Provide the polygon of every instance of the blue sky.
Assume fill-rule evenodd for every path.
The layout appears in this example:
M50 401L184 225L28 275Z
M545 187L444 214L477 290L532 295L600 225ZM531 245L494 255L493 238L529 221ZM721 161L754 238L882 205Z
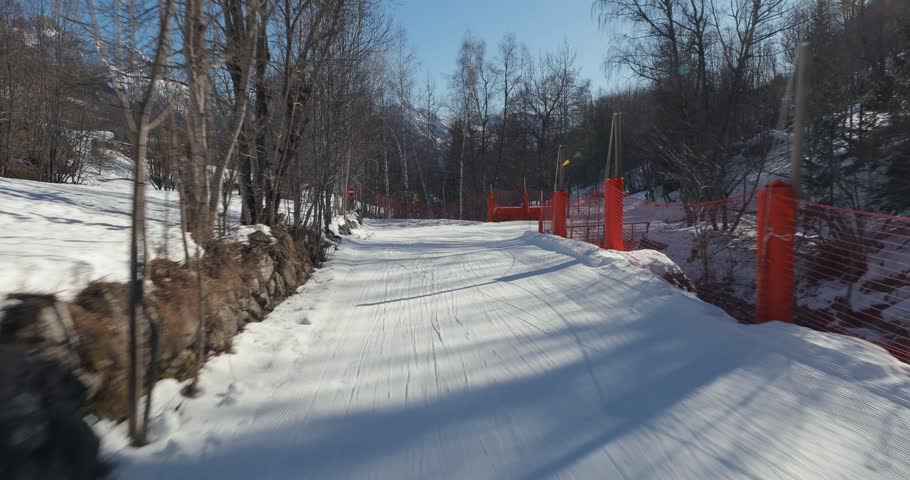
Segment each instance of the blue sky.
M495 54L499 41L505 33L511 32L535 55L542 51L555 51L564 40L577 52L577 65L583 77L591 80L593 89L603 88L608 89L611 84L605 76L602 67L604 57L608 49L609 35L599 30L591 12L592 0L391 0L395 21L407 31L409 43L420 62L420 72L415 72L419 83L430 72L440 88L445 88L448 76L454 71L457 52L466 31L487 42L489 54Z

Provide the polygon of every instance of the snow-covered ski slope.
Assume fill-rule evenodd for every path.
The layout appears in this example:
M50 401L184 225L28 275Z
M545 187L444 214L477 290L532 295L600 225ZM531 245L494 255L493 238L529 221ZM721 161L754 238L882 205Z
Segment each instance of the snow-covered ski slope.
M723 312L672 287L613 253L590 259L583 246L543 239L522 223L488 224L425 221L370 223L358 238L348 238L324 269L261 324L253 324L235 340L235 354L210 359L202 378L203 397L190 400L178 396L175 382L161 383L152 445L137 450L124 447L122 426L104 433L104 443L121 479L296 479L365 478L388 479L534 479L538 478L653 479L853 479L910 477L910 381L906 368L878 348L861 341L781 324L739 326Z

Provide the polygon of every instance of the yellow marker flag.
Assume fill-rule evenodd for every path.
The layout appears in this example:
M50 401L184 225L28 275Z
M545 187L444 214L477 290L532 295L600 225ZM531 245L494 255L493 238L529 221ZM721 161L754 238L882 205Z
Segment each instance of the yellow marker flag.
M562 164L562 167L564 167L568 165L569 165L570 161L571 160L566 159Z

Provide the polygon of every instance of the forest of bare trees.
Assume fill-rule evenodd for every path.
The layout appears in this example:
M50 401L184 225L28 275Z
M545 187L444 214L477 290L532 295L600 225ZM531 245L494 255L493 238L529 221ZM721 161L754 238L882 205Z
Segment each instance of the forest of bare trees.
M692 0L599 0L592 3L592 18L604 33L605 67L627 87L595 92L580 74L572 46L554 44L549 51L530 52L515 35L505 34L494 46L466 33L447 83L422 75L406 39L380 0L222 0L205 2L5 1L0 12L0 104L0 174L56 182L80 183L91 170L103 168L99 148L129 149L153 188L179 189L193 233L204 239L226 225L229 204L242 205L241 222L300 227L326 223L347 185L354 185L365 204L379 197L408 203L422 215L426 206L476 197L489 189L550 188L558 146L575 159L567 174L572 184L593 184L603 178L611 115L624 114L624 170L631 186L658 196L671 190L690 200L723 199L766 170L790 125L789 104L780 100L789 93L794 49L801 40L812 44L811 132L806 156L807 190L817 198L859 207L900 208L906 201L906 186L898 182L879 190L880 170L907 171L898 136L905 119L908 32L906 3L889 0L738 0L731 2ZM864 191L878 191L875 201Z

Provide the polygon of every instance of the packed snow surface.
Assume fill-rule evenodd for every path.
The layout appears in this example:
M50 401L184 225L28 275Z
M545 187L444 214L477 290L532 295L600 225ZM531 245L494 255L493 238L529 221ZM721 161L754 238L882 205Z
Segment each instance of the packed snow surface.
M591 262L585 245L543 241L523 223L489 225L461 222L368 222L359 238L347 237L331 261L262 323L252 324L235 340L235 353L210 359L202 375L203 396L185 400L173 379L159 384L151 444L138 450L125 446L124 427L98 423L106 454L116 465L116 479L288 479L366 478L399 479L673 478L826 479L909 478L910 462L910 379L904 365L864 341L777 323L755 326L739 325L720 310L666 284L646 268L632 265L643 260L606 254Z

